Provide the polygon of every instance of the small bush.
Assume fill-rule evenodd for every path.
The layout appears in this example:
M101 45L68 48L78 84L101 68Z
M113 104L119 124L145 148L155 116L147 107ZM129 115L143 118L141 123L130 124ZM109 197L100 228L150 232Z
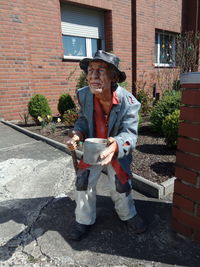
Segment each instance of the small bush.
M150 120L153 130L161 134L163 134L162 127L163 120L164 120L166 116L172 113L177 109L180 109L181 101L181 93L178 91L172 91L174 92L167 93L156 103L151 113Z
M140 129L142 125L143 121L143 118L141 112L139 112L139 118L138 125L138 129Z
M50 115L49 115L42 117L38 116L37 119L40 123L41 127L41 128L45 128L52 120L54 118Z
M145 116L149 114L152 108L150 104L151 101L150 98L147 93L144 89L142 89L138 91L137 95L137 99L141 104L141 113Z
M66 126L73 126L75 122L78 118L78 113L77 109L73 108L74 109L69 109L65 111L63 117L63 121Z
M78 80L76 87L78 89L88 85L86 78L86 73L84 72L82 72L79 77Z
M75 104L72 98L69 94L65 93L67 94L62 94L59 99L57 108L59 112L61 115L62 118L64 114L67 110L75 108Z
M40 94L35 94L31 99L28 104L28 109L29 113L33 118L36 122L37 124L38 122L38 117L42 117L43 118L48 115L51 115L51 109L49 105L48 101L46 97Z
M31 115L27 112L25 110L24 113L20 114L19 114L22 120L22 121L26 127L28 125L29 115Z
M129 86L127 81L123 81L125 82L118 83L121 87L126 89L127 91L129 87Z
M166 90L163 95L164 96L172 96L177 97L177 94L179 96L180 95L180 91L176 90Z
M165 118L162 125L162 129L165 137L165 141L167 145L168 146L174 148L176 147L178 135L178 129L180 121L179 116L180 118L180 110L175 110L174 112L165 117Z
M180 80L174 80L173 85L173 90L177 90L175 91L180 90L181 86L180 84Z

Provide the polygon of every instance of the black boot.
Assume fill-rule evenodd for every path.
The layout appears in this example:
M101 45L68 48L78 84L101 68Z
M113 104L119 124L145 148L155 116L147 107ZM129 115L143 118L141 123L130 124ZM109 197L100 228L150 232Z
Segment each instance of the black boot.
M136 215L130 219L126 221L125 222L127 226L129 232L133 234L138 234L142 233L146 231L147 227L142 218L137 214L138 215Z
M68 233L67 235L68 239L76 241L80 241L83 237L87 235L91 227L91 225L89 225L81 224L75 221L71 226L69 229Z

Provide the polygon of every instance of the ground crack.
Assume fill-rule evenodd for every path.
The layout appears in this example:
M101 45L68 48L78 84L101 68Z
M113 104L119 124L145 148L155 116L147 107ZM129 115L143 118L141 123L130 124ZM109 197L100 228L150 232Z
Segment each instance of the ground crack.
M54 201L54 197L50 197L52 198L45 203L47 204L45 204L41 207L39 212L38 213L36 217L31 224L31 225L28 226L26 230L25 234L30 235L33 239L33 240L37 241L37 236L36 238L32 232L31 233L32 229L32 228L34 225L39 219L43 211Z
M29 262L33 262L31 263L37 262L40 260L41 256L39 258L35 258L32 254L27 252L25 249L26 245L27 245L33 241L37 242L36 243L36 245L39 249L39 252L40 250L42 256L46 258L48 262L52 259L51 258L43 252L41 248L38 243L37 237L32 230L33 226L36 224L40 217L43 211L54 201L54 197L53 197L45 203L41 208L37 215L37 216L33 222L29 225L25 231L22 236L22 240L20 244L20 245L22 248L22 253L26 255L28 258ZM44 261L44 259L41 260Z

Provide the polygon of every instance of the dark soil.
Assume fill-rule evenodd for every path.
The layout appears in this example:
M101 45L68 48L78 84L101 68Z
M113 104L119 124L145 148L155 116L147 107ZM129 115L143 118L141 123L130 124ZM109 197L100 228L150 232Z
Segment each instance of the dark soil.
M167 147L165 143L164 138L158 135L152 131L150 126L146 122L139 130L137 145L135 150L133 153L133 158L132 169L134 173L147 179L153 182L162 183L170 178L174 177L175 167L175 155L176 151ZM67 127L62 124L57 123L54 133L53 128L49 125L41 130L41 126L30 125L26 126L18 124L20 126L22 126L29 130L47 137L62 143L66 143L66 138L70 127Z
M133 158L132 169L134 173L147 179L153 182L161 183L175 176L175 168L176 150L167 147L165 143L164 138L158 135L152 131L150 125L144 125L140 128L139 132L137 144L135 151L133 153Z

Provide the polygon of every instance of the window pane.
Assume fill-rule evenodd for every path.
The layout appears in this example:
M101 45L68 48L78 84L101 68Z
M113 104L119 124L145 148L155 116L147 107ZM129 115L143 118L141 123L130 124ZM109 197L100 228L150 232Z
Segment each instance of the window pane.
M174 47L174 39L172 35L160 34L160 63L167 64L172 64L174 61L174 57L173 53Z
M82 37L70 36L63 35L64 54L66 56L86 56L86 42L85 38Z
M101 49L101 40L99 39L93 39L92 37L91 41L92 45L92 56L95 56L93 55L97 52L96 51Z

